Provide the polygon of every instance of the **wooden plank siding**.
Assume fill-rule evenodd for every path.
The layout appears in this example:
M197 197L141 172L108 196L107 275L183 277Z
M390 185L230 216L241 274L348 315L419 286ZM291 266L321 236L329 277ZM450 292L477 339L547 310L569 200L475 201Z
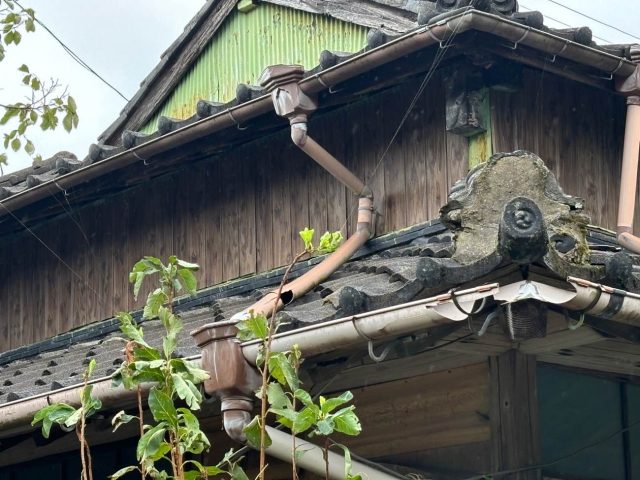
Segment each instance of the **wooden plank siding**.
M624 98L568 80L530 70L525 70L523 90L513 93L491 91L493 136L493 152L507 152L520 149L535 152L555 174L564 191L583 198L592 223L614 230L617 214L618 198L624 129L625 107ZM640 210L636 204L635 226L640 225Z
M0 340L0 351L15 348L143 304L144 297L134 303L126 274L142 255L166 256L173 253L201 263L200 288L285 264L300 248L296 233L305 226L351 233L355 227L356 199L346 189L291 144L284 119L282 130L242 146L223 156L182 163L167 175L153 179L92 204L74 208L36 230L62 262L26 233L4 248L0 276L3 280L0 326L9 333ZM311 116L309 132L319 143L365 179L374 189L379 217L377 235L437 217L451 185L467 172L467 140L445 132L444 91L440 75L434 76L390 147L386 150L417 89L421 78L361 99L347 106ZM530 148L552 166L566 192L584 197L593 222L610 228L614 225L625 102L608 94L529 70L525 75L525 94L491 92L494 152ZM596 104L599 116L592 115Z

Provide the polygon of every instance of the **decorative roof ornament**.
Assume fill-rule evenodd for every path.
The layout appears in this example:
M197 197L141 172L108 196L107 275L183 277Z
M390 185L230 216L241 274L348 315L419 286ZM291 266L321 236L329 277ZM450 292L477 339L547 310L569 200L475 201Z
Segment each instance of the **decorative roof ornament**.
M426 259L422 264L422 278L428 279L428 283L463 283L477 279L504 265L517 264L526 278L529 266L534 264L550 270L562 278L574 276L623 288L630 278L631 260L627 254L622 252L612 256L613 260L605 264L595 265L591 263L591 252L587 242L587 226L590 218L583 213L583 199L563 193L554 175L535 154L524 151L496 154L469 172L465 179L455 184L450 193L448 202L441 210L441 220L454 234L454 251L447 263Z

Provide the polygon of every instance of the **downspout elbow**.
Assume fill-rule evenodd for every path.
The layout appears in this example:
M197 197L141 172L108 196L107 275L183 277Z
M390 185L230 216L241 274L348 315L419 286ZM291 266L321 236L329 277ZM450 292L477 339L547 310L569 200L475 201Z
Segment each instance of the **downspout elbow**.
M223 420L223 426L226 433L231 439L240 443L245 444L247 440L243 429L250 423L252 416L253 405L250 399L239 397L228 397L221 400L221 409Z
M307 128L306 115L304 119L300 119L297 117L291 120L291 139L295 145L302 149L305 145L307 140Z

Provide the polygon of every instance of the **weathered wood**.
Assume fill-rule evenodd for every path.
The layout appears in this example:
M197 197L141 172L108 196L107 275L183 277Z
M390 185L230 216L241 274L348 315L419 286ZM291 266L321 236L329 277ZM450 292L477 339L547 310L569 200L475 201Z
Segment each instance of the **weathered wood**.
M383 5L369 2L362 2L338 0L326 0L322 2L301 2L297 0L266 0L267 2L313 13L325 15L351 23L374 28L381 28L385 31L393 33L401 33L415 27L416 17L409 12Z
M239 160L242 179L239 185L239 196L238 200L239 220L239 275L246 275L256 272L256 246L259 234L255 228L248 227L253 219L254 223L256 218L255 191L255 177L253 173L255 170L253 160L249 155L243 155Z
M213 285L219 283L224 279L223 272L223 257L222 253L223 237L223 220L220 205L221 185L219 179L219 162L208 160L206 163L206 168L204 176L204 180L206 184L206 196L203 205L204 211L205 251L205 260L203 268L204 278L204 285ZM261 232L258 221L260 217L256 213L256 229Z
M274 248L276 248L272 241L273 235L273 224L271 217L273 210L273 206L270 191L270 181L269 176L271 171L271 159L266 154L265 157L256 159L255 181L256 195L256 231L258 236L256 243L256 265L257 271L265 271L274 266ZM319 196L317 202L321 201Z
M523 77L524 87L521 93L492 92L492 113L494 151L505 152L521 149L536 152L556 175L564 191L586 199L585 210L591 217L591 223L614 229L617 215L617 195L620 179L620 148L623 131L624 100L597 89L525 68ZM599 115L593 116L593 105L598 105ZM525 96L522 92L535 92ZM637 216L636 221L640 220L636 207Z
M208 158L194 149L175 151L175 171L162 177L153 165L135 164L135 178L147 177L146 183L117 192L93 191L94 205L78 206L73 202L82 191L70 191L73 214L91 226L89 247L68 214L51 220L39 230L64 261L86 270L85 280L101 295L104 304L92 300L74 275L48 252L38 261L25 246L30 234L23 231L7 249L8 258L0 273L5 288L20 292L30 282L21 269L35 270L35 278L46 279L47 286L35 290L36 302L22 302L13 295L0 305L0 316L13 322L8 330L11 349L134 307L127 275L133 263L148 254L165 257L178 252L197 259L203 266L200 287L210 286L252 271L250 265L261 272L290 261L299 228L296 209L308 195L306 221L321 233L326 229L353 230L355 200L345 188L292 145L285 121L281 131ZM310 132L328 151L366 177L376 196L376 205L384 217L379 218L377 235L437 217L452 183L466 175L468 154L466 139L445 132L443 87L439 73L435 73L382 162L378 163L419 87L423 77L409 79L403 84L334 111L319 112L311 117ZM533 95L492 91L493 139L496 152L524 148L536 151L559 177L565 192L584 196L592 222L611 228L615 223L621 137L624 121L624 102L603 92L528 70L524 73L524 88ZM474 354L496 354L510 348L510 344L456 343L452 348ZM47 328L32 328L33 336L24 336L17 323L23 314L33 322L46 322ZM125 172L118 173L116 184L124 187L132 181ZM600 115L593 117L590 104L598 104ZM185 191L177 195L173 181ZM203 169L191 158L197 154ZM236 143L242 132L232 132ZM38 303L46 313L33 310ZM113 178L103 178L103 188Z
M491 407L490 412L493 471L514 470L508 477L518 480L539 478L540 472L535 469L526 470L526 467L538 464L540 459L538 431L536 379L536 357L524 355L514 350L512 350L497 357L490 357L491 385Z
M489 410L488 387L488 370L486 362L398 381L357 389L353 391L358 412L365 434L347 441L350 448L367 457L401 454L435 448L488 441L490 432L489 423L486 417ZM402 432L402 435L390 435L390 432Z

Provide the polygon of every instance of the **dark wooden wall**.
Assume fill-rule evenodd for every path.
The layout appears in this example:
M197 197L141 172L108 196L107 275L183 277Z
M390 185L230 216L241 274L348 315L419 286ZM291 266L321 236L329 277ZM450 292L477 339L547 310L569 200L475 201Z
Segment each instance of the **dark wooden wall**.
M346 235L354 228L356 199L290 143L287 131L244 146L225 156L187 164L172 174L82 208L64 202L67 214L33 230L46 246L26 232L9 244L5 239L0 252L0 351L16 348L141 305L133 301L127 274L133 264L145 254L166 258L170 253L200 263L199 286L203 287L284 264L301 248L296 232L308 225L319 231L341 229ZM419 84L415 81L314 118L309 131L325 147L372 186L380 214L379 233L388 232L437 217L452 184L467 173L467 140L447 133L444 126L444 91L440 77L434 77L382 161L381 157ZM527 149L539 154L558 176L566 192L584 197L593 222L611 228L615 222L625 102L608 94L532 71L526 74L522 93L492 92L493 141L495 152Z
M82 208L65 205L68 215L33 230L47 247L26 232L12 244L4 244L0 253L0 352L15 348L113 315L117 311L141 306L143 298L134 303L127 275L132 265L145 254L165 258L171 254L200 263L199 286L204 287L285 264L302 248L297 232L308 225L319 231L342 229L348 235L355 226L356 198L293 145L286 130L281 133L242 147L223 158L209 159L185 166L171 175ZM466 139L445 133L443 88L440 80L435 78L416 106L382 162L380 157L419 85L412 83L314 118L310 127L313 136L346 165L368 180L375 193L380 216L379 234L437 217L450 185L466 173Z
M536 153L555 174L561 186L566 193L582 197L593 224L615 230L617 212L625 113L625 102L623 98L614 96L607 92L532 70L525 70L523 90L517 93L491 92L494 153L524 149ZM636 206L636 226L640 225L640 209Z

